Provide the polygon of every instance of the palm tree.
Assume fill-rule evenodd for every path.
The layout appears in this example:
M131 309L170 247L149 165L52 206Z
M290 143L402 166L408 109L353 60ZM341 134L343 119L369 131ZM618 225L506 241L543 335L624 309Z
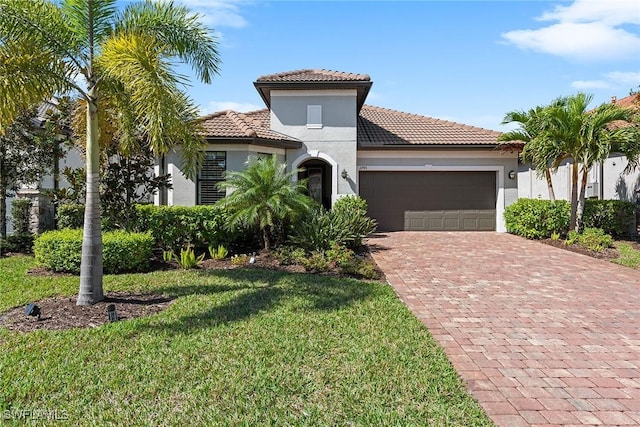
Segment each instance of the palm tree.
M614 104L604 104L589 112L588 106L592 99L592 95L579 93L573 96L559 99L545 111L542 127L547 139L559 144L554 152L556 164L570 157L573 161L572 173L570 229L580 230L588 172L597 162L605 160L611 152L619 152L626 156L629 162L628 170L634 168L640 161L640 148L637 143L638 132L636 127L618 125L630 122L633 113Z
M119 112L117 127L120 142L125 146L135 143L137 135L142 134L156 154L162 154L179 143L185 160L185 169L190 176L194 175L201 160L202 140L193 121L198 111L179 87L187 80L172 70L172 60L189 63L201 81L208 83L218 70L217 42L206 27L184 7L168 2L157 3L149 1L132 4L119 13L115 0L0 0L0 92L3 96L0 106L0 132L23 109L55 94L74 91L86 102L86 162L87 184L81 271L78 305L94 304L104 298L102 288L102 244L100 223L99 174L100 153L98 139L100 133L98 120L103 102L116 106Z
M286 164L278 162L276 155L270 157L258 158L251 156L246 163L247 167L242 171L234 171L225 173L225 180L218 185L221 190L230 189L232 192L219 202L230 212L229 227L241 225L257 226L261 232L264 249L268 251L271 247L271 235L274 228L277 224L308 211L313 205L313 200L306 195L306 182L302 180L296 182L292 179L299 171L286 172Z
M550 200L555 202L555 195L553 187L551 175L552 169L557 169L557 165L550 163L555 160L556 154L555 152L556 146L553 141L546 138L541 126L542 118L546 107L538 106L528 111L512 111L506 114L501 124L518 123L520 128L503 133L497 140L505 142L521 141L525 143L521 156L523 162L528 163L534 166L537 175L546 179Z

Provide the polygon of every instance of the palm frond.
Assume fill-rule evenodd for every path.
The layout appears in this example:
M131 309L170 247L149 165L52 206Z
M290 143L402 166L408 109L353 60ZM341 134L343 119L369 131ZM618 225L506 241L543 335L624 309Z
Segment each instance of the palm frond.
M172 1L155 3L149 2L133 4L127 7L118 21L116 32L123 33L153 36L167 49L166 53L192 66L198 78L205 83L210 83L214 75L218 73L220 60L217 48L217 41L210 30L200 22L200 15L191 13L187 8L181 5L175 5Z
M63 0L60 6L62 15L65 21L75 36L76 46L78 50L83 52L84 56L90 60L94 53L95 48L99 46L111 33L115 24L116 10L116 0Z

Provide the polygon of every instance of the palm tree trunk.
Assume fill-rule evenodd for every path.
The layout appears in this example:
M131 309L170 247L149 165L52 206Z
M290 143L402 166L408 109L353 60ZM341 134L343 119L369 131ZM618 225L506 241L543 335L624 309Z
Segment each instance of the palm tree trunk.
M576 220L576 230L579 231L582 227L582 222L585 205L585 195L587 183L588 173L588 169L584 167L583 168L581 179L581 184L578 202Z
M578 231L577 226L577 215L578 193L578 187L579 167L578 163L574 161L574 163L572 166L572 178L571 199L570 224L569 229Z
M547 183L550 201L555 202L555 195L552 182L552 177L549 169L547 167L545 170L545 176Z
M88 90L91 100L87 104L87 130L86 145L87 167L85 211L79 293L76 305L91 305L104 299L102 285L103 269L100 202L99 191L99 174L100 160L98 138L98 124L96 91L94 86Z
M7 214L6 210L7 196L7 187L6 178L2 174L1 161L0 164L0 239L4 240L7 236ZM0 253L1 256L1 250Z
M264 249L268 251L270 248L270 242L269 231L268 227L264 227L263 229L263 233Z

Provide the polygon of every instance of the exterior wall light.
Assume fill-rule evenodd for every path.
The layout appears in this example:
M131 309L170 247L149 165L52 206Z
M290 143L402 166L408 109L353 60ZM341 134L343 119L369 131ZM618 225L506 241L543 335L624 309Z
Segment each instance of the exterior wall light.
M516 179L517 173L516 175L516 171L512 170L508 172L508 178L513 180Z
M346 180L349 176L347 171L348 170L344 169L343 170L341 173L341 177Z

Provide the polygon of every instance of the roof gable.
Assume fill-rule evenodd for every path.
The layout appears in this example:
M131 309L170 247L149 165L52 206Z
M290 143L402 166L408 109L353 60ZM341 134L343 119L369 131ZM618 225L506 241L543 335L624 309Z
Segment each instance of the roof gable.
M357 99L356 103L358 112L364 103L371 87L372 83L369 76L365 74L360 74L341 72L323 69L303 69L262 76L253 83L267 106L271 109L271 90L304 90L347 89L355 89L357 94Z
M274 131L270 129L269 110L264 109L246 113L240 113L229 110L214 113L200 118L200 123L204 131L205 137L209 139L239 139L244 141L249 140L255 142L262 142L263 144L280 146L283 148L294 148L300 146L300 141L295 138Z

